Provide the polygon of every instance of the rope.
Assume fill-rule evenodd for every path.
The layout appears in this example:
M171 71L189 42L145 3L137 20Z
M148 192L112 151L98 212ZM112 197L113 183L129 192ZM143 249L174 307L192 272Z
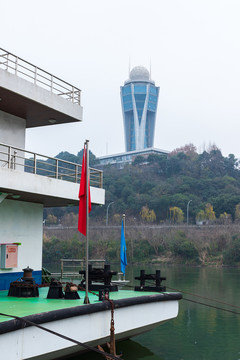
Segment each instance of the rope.
M34 326L42 330L50 333L64 339L74 343L83 347L88 350L90 350L100 354L103 356L110 358L108 359L119 360L119 359L120 358L106 352L101 351L96 348L93 347L76 340L66 336L54 331L37 324L24 318L19 317L2 313L0 313L0 316L12 317L13 318L27 324L31 326Z
M228 309L226 309L212 305L204 303L203 303L189 299L185 298L182 299L193 303L195 303L201 305L202 305L213 308L219 310L220 310L234 314L240 315L240 312L236 312Z
M211 301L225 305L232 307L239 308L240 310L240 306L230 304L219 300L210 298L195 294L184 291L177 289L169 287L167 287L168 289L176 291L192 296L197 297L202 299Z
M230 304L226 302L211 298L210 298L196 294L195 294L178 289L167 286L167 289L173 290L185 294L196 297L206 300L229 306L232 307L240 309L240 306L236 305ZM201 305L209 306L210 307L214 307L213 305L209 305L204 303L199 302L188 299L187 299L183 297L183 300L191 301L197 303L198 303ZM219 307L215 307L215 308L220 310L232 312L233 311L229 310ZM151 283L149 284L154 284L150 281L152 280L145 280ZM240 313L236 312L234 312L232 313L240 314ZM130 284L129 287L132 287Z
M82 291L84 291L85 293L86 289L85 288L80 286L81 285L77 285L79 290ZM96 296L99 296L99 294L93 291L89 290L88 291L88 292Z
M167 286L168 289L183 293L184 294L185 294L196 297L206 300L215 302L221 304L236 308L240 308L240 306L231 304L215 299L210 298L195 294L184 291L174 288ZM193 300L183 297L183 300L208 307L213 308L234 314L240 315L240 312L235 311L212 305L197 301ZM152 284L151 280L145 280ZM129 287L133 287L134 286L128 285Z

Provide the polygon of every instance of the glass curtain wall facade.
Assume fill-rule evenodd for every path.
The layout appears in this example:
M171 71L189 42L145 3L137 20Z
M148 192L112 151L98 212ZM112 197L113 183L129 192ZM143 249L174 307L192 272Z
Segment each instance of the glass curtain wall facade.
M158 100L159 92L160 88L155 86L155 82L150 79L150 75L147 69L141 66L137 66L132 69L130 73L130 77L121 88L121 99L124 125L125 139L125 145L126 151L140 150L153 147L155 124Z

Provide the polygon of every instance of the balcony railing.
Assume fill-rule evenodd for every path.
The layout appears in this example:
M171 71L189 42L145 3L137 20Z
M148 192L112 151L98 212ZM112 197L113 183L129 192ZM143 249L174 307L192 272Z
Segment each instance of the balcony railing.
M62 80L57 77L26 61L1 48L0 49L0 68L21 77L50 91L70 101L79 105L81 104L81 100L80 96L81 94L81 90Z
M50 157L32 152L16 147L0 143L0 167L3 167L11 169L17 170L48 177L76 183L80 183L82 165L60 159ZM94 187L103 188L103 172L99 170L93 168L89 168L90 178L90 185Z

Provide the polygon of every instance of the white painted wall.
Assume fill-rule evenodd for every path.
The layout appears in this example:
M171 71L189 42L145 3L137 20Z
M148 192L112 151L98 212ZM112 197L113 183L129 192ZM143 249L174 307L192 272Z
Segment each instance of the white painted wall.
M25 150L25 139L26 121L23 119L7 113L0 111L0 144L3 143L7 145L11 145ZM8 152L8 148L0 145L0 167L7 166L8 155L4 155ZM20 156L21 158L15 158L15 160L11 157L13 161L13 164L16 162L23 165L14 165L16 169L23 170L23 166L24 160L22 159L24 157L24 153L18 150L16 156ZM11 154L14 155L14 153Z
M18 242L22 244L18 248L18 267L10 270L4 270L0 269L0 273L23 271L21 270L28 266L36 270L42 270L42 258L43 220L43 206L40 204L29 203L5 199L0 204L0 243L7 243Z
M23 150L25 147L25 138L26 120L7 113L0 111L0 143L4 143L10 145L11 145L22 148Z

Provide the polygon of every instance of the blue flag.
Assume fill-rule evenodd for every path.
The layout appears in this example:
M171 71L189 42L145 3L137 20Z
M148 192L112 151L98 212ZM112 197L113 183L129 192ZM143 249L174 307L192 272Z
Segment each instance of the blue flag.
M122 221L121 238L121 246L120 251L121 267L121 271L125 276L125 268L127 265L126 247L126 245L125 239L124 232L123 219Z

